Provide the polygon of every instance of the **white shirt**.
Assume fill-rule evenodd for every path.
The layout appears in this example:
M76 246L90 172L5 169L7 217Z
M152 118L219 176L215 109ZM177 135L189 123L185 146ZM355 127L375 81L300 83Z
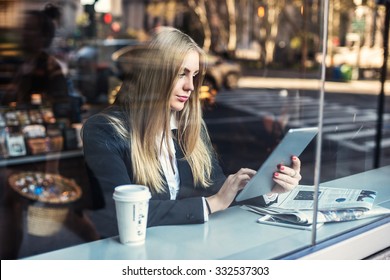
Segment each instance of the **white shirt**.
M167 144L166 139L162 139L162 143L161 150L159 154L159 160L161 164L163 171L167 181L168 186L170 193L170 199L175 200L177 196L179 189L180 183L180 179L178 171L177 163L175 155L176 149L175 151L174 143L172 137L169 137ZM177 127L175 122L173 118L171 118L171 129L176 129ZM168 146L172 152L172 156L169 155L169 151ZM161 138L157 140L159 146L161 142Z

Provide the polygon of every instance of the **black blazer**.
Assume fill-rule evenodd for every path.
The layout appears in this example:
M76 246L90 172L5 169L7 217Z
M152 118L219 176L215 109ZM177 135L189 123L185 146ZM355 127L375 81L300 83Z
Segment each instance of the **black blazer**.
M91 182L91 188L100 188L106 191L111 189L113 191L116 186L132 183L134 178L131 165L131 161L129 145L122 139L118 137L112 126L104 115L100 114L96 114L89 118L85 123L83 127L83 140L84 156L89 173L89 177ZM180 188L176 200L170 200L170 195L166 179L164 186L165 191L161 193L152 193L152 197L149 204L148 227L161 225L191 224L204 222L204 214L202 197L206 197L215 194L220 189L226 178L215 156L212 159L212 184L209 188L204 188L200 186L194 186L192 173L189 164L184 158L183 153L177 143L175 143L176 155L180 180ZM107 114L113 114L118 117L124 118L123 114L114 106L107 110ZM264 199L257 199L257 203L264 204Z

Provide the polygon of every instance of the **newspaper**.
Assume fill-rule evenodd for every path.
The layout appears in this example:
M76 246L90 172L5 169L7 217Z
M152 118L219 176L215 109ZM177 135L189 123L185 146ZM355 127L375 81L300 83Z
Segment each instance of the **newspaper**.
M367 210L372 208L375 199L377 195L376 191L361 189L349 189L325 187L320 186L318 194L319 203L318 208L320 210L324 210L360 208ZM299 185L290 192L284 193L279 195L277 203L273 204L271 208L293 209L297 209L301 210L308 209L312 210L314 205L314 186Z
M325 187L320 187L318 194L319 199L319 203L317 219L317 228L324 223L333 222L348 221L388 214L390 214L390 209L378 206L374 206L374 202L377 194L375 191L363 189L358 190L354 189L345 189ZM243 206L244 209L263 215L259 218L258 223L277 224L281 226L287 226L296 225L305 226L313 224L314 187L300 185L290 192L282 194L280 194L277 202L268 207L259 207L247 205Z
M312 223L293 223L287 220L279 219L270 213L259 218L257 221L258 222L263 224L274 225L290 228L305 230L309 230L309 231L313 229ZM317 228L319 228L325 223L317 223Z

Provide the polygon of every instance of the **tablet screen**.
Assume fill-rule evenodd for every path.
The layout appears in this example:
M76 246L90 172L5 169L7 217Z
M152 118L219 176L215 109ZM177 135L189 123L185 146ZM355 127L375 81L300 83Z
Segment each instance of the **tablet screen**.
M298 156L302 153L318 132L318 127L309 127L305 128L289 129L284 137L264 163L261 166L254 177L250 180L242 191L235 197L237 202L263 195L270 192L275 184L275 183L272 179L273 174L276 170L278 164L291 165L291 158L293 155Z

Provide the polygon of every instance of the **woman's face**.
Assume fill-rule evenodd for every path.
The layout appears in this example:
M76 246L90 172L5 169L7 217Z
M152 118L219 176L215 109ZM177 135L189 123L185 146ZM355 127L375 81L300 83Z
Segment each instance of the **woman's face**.
M191 94L194 89L194 85L193 81L195 76L199 74L199 56L198 52L194 51L190 51L185 57L179 72L179 76L177 82L172 91L170 99L170 104L171 110L176 111L181 111L184 107L185 104L188 100Z

